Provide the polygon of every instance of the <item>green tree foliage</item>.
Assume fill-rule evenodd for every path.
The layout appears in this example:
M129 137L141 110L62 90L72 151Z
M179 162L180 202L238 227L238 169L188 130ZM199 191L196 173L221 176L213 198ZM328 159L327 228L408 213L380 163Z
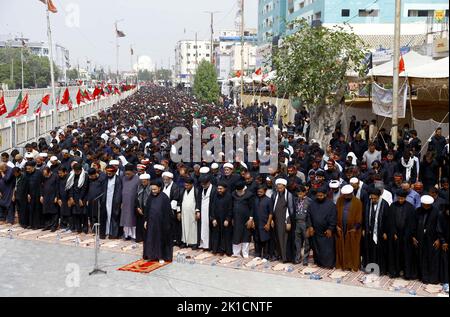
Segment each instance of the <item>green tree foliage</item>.
M275 81L279 91L297 100L311 112L312 136L326 142L327 137L334 129L334 125L342 115L342 101L348 82L345 73L350 72L363 76L365 70L364 57L367 52L362 40L356 35L343 27L326 28L321 26L317 27L310 26L304 19L293 21L293 26L296 32L283 38L283 42L277 50L273 57L273 61L277 74Z
M220 94L220 90L217 81L217 74L214 66L209 61L203 60L199 63L197 70L194 80L194 84L193 89L195 95L198 100L202 102L217 102L219 98Z
M24 88L44 88L50 85L51 82L49 58L45 57L41 57L31 54L26 48L24 51ZM10 89L17 89L21 88L21 49L15 48L2 48L0 51L0 83L7 83ZM55 64L54 65L55 80L58 78L59 70ZM11 82L11 64L13 64L13 82Z
M67 70L67 78L72 81L75 80L77 80L79 77L78 70L74 68Z

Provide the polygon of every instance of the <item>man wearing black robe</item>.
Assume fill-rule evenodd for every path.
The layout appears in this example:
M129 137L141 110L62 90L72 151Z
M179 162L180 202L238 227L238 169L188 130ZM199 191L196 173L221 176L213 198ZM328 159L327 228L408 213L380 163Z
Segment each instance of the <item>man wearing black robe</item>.
M6 163L2 162L0 164L0 222L7 220L8 223L13 224L15 219L15 213L14 206L12 200L15 184L15 178L13 172L13 168L9 167Z
M364 209L363 222L362 242L363 266L365 267L369 264L374 263L378 265L380 274L385 275L387 268L387 242L383 237L387 230L387 218L389 211L389 205L385 200L381 198L381 190L374 187L369 189L369 198Z
M437 284L439 281L439 274L440 236L438 228L438 220L440 212L437 208L433 206L434 199L428 195L424 195L421 199L421 206L417 210L417 228L416 239L413 240L418 249L419 277L422 282L428 284Z
M231 223L233 206L232 197L228 190L227 182L219 181L217 187L217 192L216 197L210 210L210 217L211 221L210 232L210 248L212 253L215 254L219 253L221 255L225 254L228 256L232 256L232 228Z
M335 239L334 234L336 230L337 220L337 212L336 207L331 200L326 199L327 188L322 187L317 190L315 200L313 200L309 206L308 205L306 223L308 228L308 235L311 237L310 240L314 255L314 262L318 265L325 268L333 268L335 265L336 254L335 249Z
M81 165L77 163L78 164L74 164L73 169L69 176L68 180L68 184L66 184L66 189L69 194L69 200L72 206L72 218L74 230L79 233L83 232L87 234L88 232L88 223L86 215L86 211L85 207L86 203L87 183L87 178L86 174Z
M254 196L249 192L245 190L245 184L243 181L239 181L235 186L235 190L232 194L233 200L233 210L232 214L233 234L232 242L233 244L233 256L240 256L241 252L244 258L248 258L249 244L251 240L251 230L254 224L253 219L253 203Z
M29 225L29 211L27 205L27 197L26 190L27 188L26 183L26 179L22 170L18 167L14 167L15 185L14 193L13 197L13 201L17 210L19 219L19 223L22 228L27 228Z
M120 221L122 197L122 182L119 176L116 175L117 171L116 167L109 165L106 169L107 179L104 184L103 191L105 194L102 198L101 202L100 225L100 239L105 239L107 235L111 239L118 239L121 235Z
M25 164L26 174L26 188L28 207L30 220L29 223L32 229L39 229L43 228L44 223L43 219L42 210L42 205L40 201L41 184L42 178L42 173L35 168L35 161L30 161Z
M99 209L99 204L101 197L99 197L103 192L104 184L106 180L106 175L101 172L97 172L97 170L93 168L88 170L88 189L86 197L86 214L88 218L91 228L93 228L93 225L99 221L98 216L99 212L98 207Z
M58 197L57 203L59 206L60 227L67 230L72 230L71 207L69 204L69 194L66 190L66 185L68 177L68 172L65 166L60 166L58 170L57 199Z
M440 253L439 278L439 282L447 285L447 291L448 289L448 282L449 284L448 275L448 266L449 254L448 250L449 234L449 224L450 220L449 213L449 203L447 202L443 207L443 209L439 216L438 221L438 232L440 239L441 248Z
M273 216L273 205L271 200L266 194L267 189L264 185L260 185L257 190L257 195L254 202L254 214L255 230L253 231L254 235L255 247L255 257L262 257L268 260L272 255L269 251L269 246L271 235L270 233L271 229L271 224Z
M295 253L295 237L293 233L295 232L295 219L293 197L291 193L287 189L287 180L280 178L275 181L276 187L276 192L272 195L274 228L275 244L277 256L283 263L290 261L294 261Z
M402 190L397 193L397 201L392 204L388 213L387 212L386 229L386 235L388 247L388 257L387 261L388 265L388 273L393 278L399 277L401 271L404 271L404 279L413 279L417 278L416 251L413 244L416 234L416 222L414 206L406 200L409 192Z
M43 175L42 187L40 200L43 206L43 212L45 224L44 230L51 230L51 232L55 232L58 227L58 211L57 198L58 178L56 173L53 173L49 167L45 167L42 171Z
M148 199L145 209L145 218L146 220L144 226L146 230L144 246L143 259L151 261L172 261L173 253L170 219L171 207L169 198L161 192L162 183L159 181L152 181L151 186L151 194Z

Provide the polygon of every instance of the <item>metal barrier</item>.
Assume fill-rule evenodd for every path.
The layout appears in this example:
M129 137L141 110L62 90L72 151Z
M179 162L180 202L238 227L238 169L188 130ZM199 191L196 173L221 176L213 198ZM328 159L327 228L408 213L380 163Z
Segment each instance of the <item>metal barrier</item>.
M47 136L49 132L56 128L53 121L55 109L41 111L39 115L26 116L4 120L0 121L0 152L10 151L14 148L21 148L27 143L36 141L41 137ZM79 105L74 105L72 110L64 110L58 112L58 126L63 127L73 122L78 121L82 118L95 115L100 111L108 108L131 95L137 91L137 89L124 92L119 96L115 95L106 97L83 104Z

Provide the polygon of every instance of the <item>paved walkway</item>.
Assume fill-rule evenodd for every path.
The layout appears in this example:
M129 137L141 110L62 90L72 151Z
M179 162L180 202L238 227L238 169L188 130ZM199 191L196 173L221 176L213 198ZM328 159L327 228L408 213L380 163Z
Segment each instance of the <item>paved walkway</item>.
M373 297L388 296L409 296L409 295L374 289L297 278L266 273L254 272L216 266L209 266L198 264L189 264L173 263L149 274L143 274L118 271L119 267L137 260L139 256L101 250L100 257L101 267L107 271L106 275L88 276L93 266L93 249L6 238L0 240L0 266L2 270L0 277L0 296L172 296L179 297L202 296L222 297L239 296L365 296Z

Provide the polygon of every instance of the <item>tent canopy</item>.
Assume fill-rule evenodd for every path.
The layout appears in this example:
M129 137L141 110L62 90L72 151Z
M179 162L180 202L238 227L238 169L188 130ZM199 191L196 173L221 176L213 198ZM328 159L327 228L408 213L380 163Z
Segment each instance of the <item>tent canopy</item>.
M427 64L424 64L413 68L408 72L408 76L414 78L449 78L449 57L448 57L437 60L435 60Z
M401 77L412 77L410 73L414 68L428 64L433 63L433 58L429 56L425 56L413 51L411 51L403 55L403 59L405 64L405 71L400 74ZM393 77L393 59L391 61L374 67L370 70L368 75L375 77Z

